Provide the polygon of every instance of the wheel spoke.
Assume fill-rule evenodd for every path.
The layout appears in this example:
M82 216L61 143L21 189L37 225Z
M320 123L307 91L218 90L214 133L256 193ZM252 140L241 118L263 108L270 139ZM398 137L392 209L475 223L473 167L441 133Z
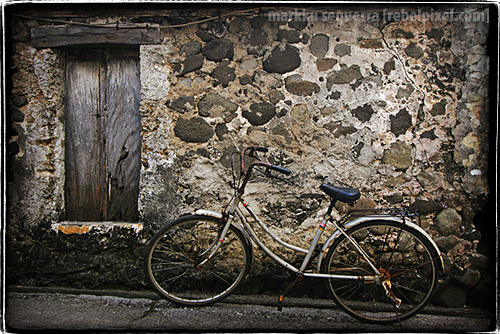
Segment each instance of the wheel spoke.
M393 248L390 256L387 262L390 263L391 263L392 258L394 255L396 249L396 245L397 245L401 235L403 228L402 230L402 226L401 229L400 229L395 242L395 246ZM390 271L390 270L392 266L393 265L386 269Z
M180 249L182 253L185 257L185 258L189 259L189 257L183 249L184 248L180 246L182 245L179 245L177 241L172 237L170 233L169 233L164 236L168 236L172 242L176 245L178 249Z
M162 250L158 249L154 252L157 253L161 253L169 255L176 255L180 257L182 257L186 259L190 260L187 254L175 251L171 249Z
M377 266L380 263L381 257L386 248L388 241L388 239L390 235L391 234L387 232L387 230L383 233L385 233L385 237L384 242L381 249L379 256L379 258L376 263Z
M176 264L178 265L170 266L160 269L158 268L154 269L154 272L159 272L163 271L176 269L180 268L193 267L185 264ZM155 263L155 267L157 267L160 265L157 263ZM174 262L168 262L174 264L176 263ZM164 264L163 262L160 264Z
M429 260L422 263L417 266L409 268L406 268L400 272L398 272L395 274L391 274L391 277L395 277L410 271L412 271L422 267L430 264L438 258L431 258L433 259L429 259Z

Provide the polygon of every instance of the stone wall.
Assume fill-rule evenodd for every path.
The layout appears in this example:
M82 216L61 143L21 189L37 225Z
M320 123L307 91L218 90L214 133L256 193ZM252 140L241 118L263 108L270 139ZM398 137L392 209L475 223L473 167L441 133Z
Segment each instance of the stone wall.
M445 254L446 266L442 285L436 296L436 304L451 306L477 301L474 296L487 294L494 278L487 269L491 260L476 250L482 233L493 233L494 223L484 223L479 233L475 216L481 213L489 197L488 171L490 122L489 107L488 7L454 6L455 18L427 20L422 16L402 21L395 16L412 10L371 11L334 20L332 8L295 10L271 9L219 17L215 20L172 28L165 26L196 20L195 16L174 19L174 13L139 18L125 17L123 21L156 23L161 26L162 44L140 46L141 79L142 163L139 201L140 221L146 229L133 229L129 265L138 265L145 238L163 224L181 214L204 208L221 211L230 199L231 155L247 144L270 148L267 158L270 162L292 170L289 184L259 177L249 185L247 199L280 237L301 247L310 240L328 203L317 187L322 183L358 187L363 195L355 207L369 208L405 205L419 209L423 214L423 227L431 234ZM27 19L14 19L13 26L11 112L8 144L9 164L9 225L18 227L25 226L25 231L11 230L9 236L19 246L29 232L43 225L41 235L62 236L56 227L64 208L63 58L57 49L36 49L30 46L29 28L40 23ZM258 254L253 278L283 277L283 271ZM133 286L142 285L140 275L119 276L107 276L109 282L122 282ZM47 250L42 261L49 261L52 248L30 236L33 243ZM87 23L111 23L121 18L110 16L103 19L88 18ZM33 248L13 253L20 257L33 253ZM341 215L348 209L340 205L335 214ZM295 255L284 252L288 259L296 262ZM99 241L100 248L107 249L106 241ZM126 244L113 249L110 254L124 248ZM72 248L72 254L77 254L79 247Z

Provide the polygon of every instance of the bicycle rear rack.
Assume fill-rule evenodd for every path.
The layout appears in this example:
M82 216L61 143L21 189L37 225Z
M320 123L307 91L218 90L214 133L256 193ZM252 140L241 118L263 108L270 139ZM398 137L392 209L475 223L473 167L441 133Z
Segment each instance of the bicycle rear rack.
M382 208L380 209L357 209L349 210L347 214L339 221L340 224L344 224L351 219L356 217L367 216L375 216L379 217L383 216L392 217L399 217L403 219L403 223L407 217L411 221L415 220L418 222L418 226L421 227L421 219L419 211L407 208Z

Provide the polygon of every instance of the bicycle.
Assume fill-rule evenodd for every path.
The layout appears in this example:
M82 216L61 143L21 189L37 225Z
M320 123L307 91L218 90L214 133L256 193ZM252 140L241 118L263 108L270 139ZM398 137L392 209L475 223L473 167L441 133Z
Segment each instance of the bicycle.
M148 282L160 296L174 303L184 306L200 306L212 304L229 296L247 275L254 261L253 244L257 245L269 256L281 265L296 274L296 279L280 296L278 310L282 309L283 299L293 286L304 278L321 278L326 280L328 291L338 307L359 320L372 323L386 324L400 322L415 315L429 302L436 287L443 264L439 249L431 238L419 225L420 217L417 212L405 209L352 210L339 220L332 218L332 210L337 202L352 203L361 197L358 189L321 184L320 189L330 198L330 204L308 249L295 246L281 240L257 216L242 196L254 170L263 169L266 176L278 178L274 172L290 175L290 170L259 160L257 152L267 152L267 148L248 146L241 150L239 178L235 173L235 167L232 159L233 180L230 184L234 192L232 197L223 213L206 210L198 210L193 214L182 216L167 224L157 232L149 244L145 260L145 270ZM287 248L305 255L300 267L296 267L269 249L262 241L251 226L248 218L252 218L274 241ZM332 223L336 229L324 243L318 243L327 223ZM313 257L318 262L310 269Z

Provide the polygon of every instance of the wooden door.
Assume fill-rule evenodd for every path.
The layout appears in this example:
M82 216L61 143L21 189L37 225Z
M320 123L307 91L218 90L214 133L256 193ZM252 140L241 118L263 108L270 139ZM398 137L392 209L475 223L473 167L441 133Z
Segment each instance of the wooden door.
M136 221L138 216L137 207L139 180L141 143L139 106L140 96L139 58L137 49L86 49L67 51L66 80L66 170L66 184L65 195L67 219L77 221L94 221L109 220Z

